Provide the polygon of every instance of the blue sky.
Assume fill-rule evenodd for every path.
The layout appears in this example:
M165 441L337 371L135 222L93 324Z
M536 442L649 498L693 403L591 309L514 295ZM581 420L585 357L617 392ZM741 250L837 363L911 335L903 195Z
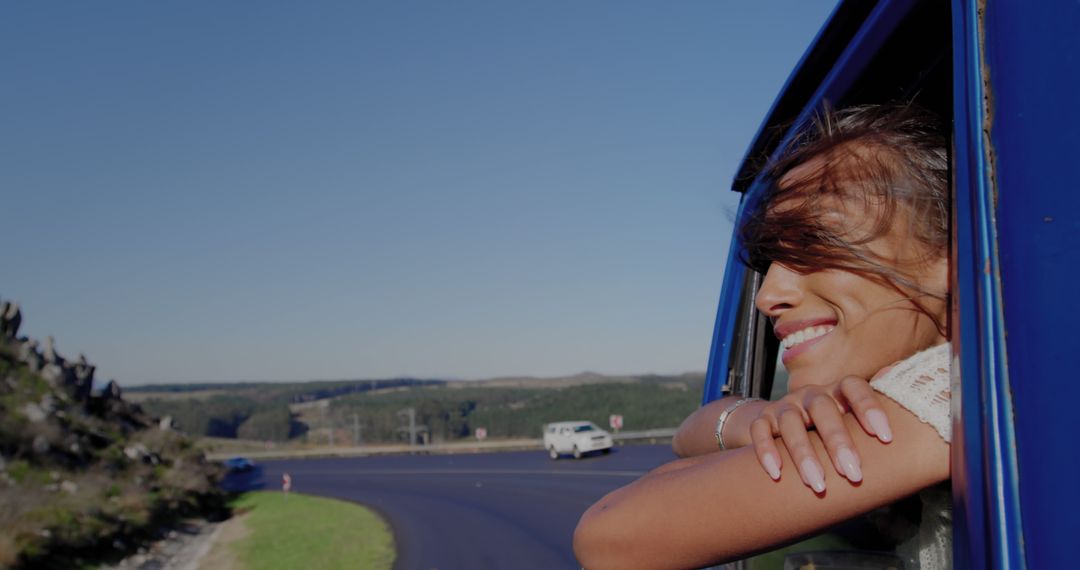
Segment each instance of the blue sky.
M430 0L391 2L20 2L0 7L0 214L6 234L0 296L23 304L25 335L55 335L60 352L72 358L82 351L98 366L98 377L129 385L164 382L362 378L400 376L478 378L502 375L562 375L588 370L609 373L670 373L704 369L737 196L728 190L735 168L788 74L833 8L833 0L769 2L591 0L528 2Z

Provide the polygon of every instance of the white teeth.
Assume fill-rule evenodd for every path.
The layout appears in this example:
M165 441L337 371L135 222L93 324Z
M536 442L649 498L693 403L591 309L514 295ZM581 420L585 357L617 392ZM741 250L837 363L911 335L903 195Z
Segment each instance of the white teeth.
M782 341L783 347L789 349L799 344L826 335L836 327L828 325L822 326L814 326L794 332L786 336Z

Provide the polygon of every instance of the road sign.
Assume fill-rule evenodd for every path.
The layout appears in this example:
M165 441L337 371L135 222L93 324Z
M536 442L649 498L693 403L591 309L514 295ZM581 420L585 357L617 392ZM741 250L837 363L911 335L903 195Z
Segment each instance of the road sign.
M623 416L618 414L613 414L609 416L609 424L612 429L617 430L622 429L623 425Z
M477 440L482 441L487 437L487 432L486 428L482 427L477 427L475 431L475 436Z

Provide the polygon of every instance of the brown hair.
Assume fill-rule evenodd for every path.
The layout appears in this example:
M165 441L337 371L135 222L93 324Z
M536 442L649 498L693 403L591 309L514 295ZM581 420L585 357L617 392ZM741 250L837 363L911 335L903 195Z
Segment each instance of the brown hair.
M831 269L854 272L888 286L909 297L919 310L931 317L944 334L944 326L918 299L924 296L943 299L943 294L925 291L909 276L912 267L947 256L949 231L948 160L945 132L936 117L911 103L892 103L883 105L867 105L838 110L824 109L799 129L778 160L767 167L767 186L744 218L740 232L744 263L764 273L772 262L803 273ZM866 246L871 242L896 230L895 223L907 223L905 236L913 244L905 253L914 255L886 259ZM862 202L871 219L855 228L837 226L829 221L830 203L839 200Z

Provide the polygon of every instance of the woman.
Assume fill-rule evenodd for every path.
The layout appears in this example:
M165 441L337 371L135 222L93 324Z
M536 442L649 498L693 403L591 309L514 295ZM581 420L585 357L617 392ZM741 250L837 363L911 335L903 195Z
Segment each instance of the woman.
M789 373L789 394L776 403L726 399L702 408L683 423L674 445L685 458L664 466L603 498L584 514L574 535L575 551L585 568L692 568L741 557L786 543L942 483L949 475L947 307L948 259L947 160L944 137L925 113L910 105L861 107L824 115L795 139L784 158L771 168L772 187L765 192L740 231L749 264L766 275L756 299L757 309L770 318L783 346L783 361ZM924 559L947 565L947 545L931 544L942 535L940 527L915 542ZM872 386L889 397L877 398L865 380L881 373ZM784 466L795 466L798 476L786 476Z

